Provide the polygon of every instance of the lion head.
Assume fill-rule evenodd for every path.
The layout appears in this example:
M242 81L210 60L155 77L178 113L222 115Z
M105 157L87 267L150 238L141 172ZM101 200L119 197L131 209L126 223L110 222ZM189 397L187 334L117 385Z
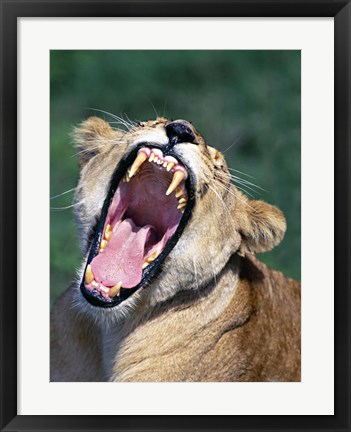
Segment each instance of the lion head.
M232 184L228 168L223 156L219 151L207 144L201 135L190 122L183 120L174 121L163 118L136 124L127 131L116 130L103 120L92 116L74 131L75 141L79 149L80 178L75 197L75 217L77 222L81 248L84 257L79 286L80 301L105 311L119 311L138 300L154 305L173 297L180 291L202 289L219 274L233 254L246 255L270 250L282 240L286 227L284 216L279 209L262 201L250 200Z

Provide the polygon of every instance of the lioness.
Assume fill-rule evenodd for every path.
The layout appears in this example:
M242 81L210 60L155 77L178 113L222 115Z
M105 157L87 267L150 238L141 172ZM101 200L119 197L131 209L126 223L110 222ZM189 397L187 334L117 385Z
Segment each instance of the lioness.
M114 130L103 120L92 116L74 131L82 174L75 195L75 212L81 248L84 258L78 281L68 288L53 307L51 321L51 381L300 381L300 284L278 272L271 270L255 258L254 254L270 250L282 240L287 226L281 210L261 201L250 200L231 183L228 169L222 154L208 145L191 123L183 120L172 121L162 118L136 124L127 131Z

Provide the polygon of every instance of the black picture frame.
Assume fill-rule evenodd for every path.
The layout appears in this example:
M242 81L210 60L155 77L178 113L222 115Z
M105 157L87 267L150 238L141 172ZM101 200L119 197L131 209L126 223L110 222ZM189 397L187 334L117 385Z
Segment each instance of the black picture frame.
M349 1L295 1L276 1L195 0L93 1L81 0L62 1L0 0L1 6L1 146L1 192L0 199L1 217L0 234L1 242L0 267L1 289L1 364L0 425L1 431L79 431L170 430L174 431L211 430L260 431L264 430L297 431L351 431L350 410L350 354L351 350L350 323L350 231L349 225L350 209L350 111L351 7ZM335 415L329 416L142 416L17 416L17 305L15 283L17 272L17 174L17 21L18 17L109 17L170 17L174 16L207 17L334 17L335 83L335 264ZM12 279L9 287L9 274Z

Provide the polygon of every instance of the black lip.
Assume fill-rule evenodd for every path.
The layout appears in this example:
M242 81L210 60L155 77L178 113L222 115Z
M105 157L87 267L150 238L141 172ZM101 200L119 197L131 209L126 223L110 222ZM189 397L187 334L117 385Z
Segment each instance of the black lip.
M160 265L177 243L184 229L188 222L195 204L195 178L193 173L180 157L174 152L173 148L165 152L165 148L156 143L142 142L118 163L114 172L111 178L109 189L102 208L100 218L93 230L95 233L90 249L86 267L98 253L100 243L102 238L103 228L110 204L118 187L120 181L134 160L139 149L143 147L153 148L157 148L164 152L163 154L175 157L178 161L186 167L188 172L188 177L185 184L188 194L188 203L175 233L168 242L165 248L162 252L147 268L143 270L142 280L136 287L126 289L121 287L120 294L111 301L107 301L97 290L89 291L85 288L84 283L85 267L80 287L82 293L86 300L94 306L109 308L113 307L121 303L129 297L135 292L146 285L160 270Z

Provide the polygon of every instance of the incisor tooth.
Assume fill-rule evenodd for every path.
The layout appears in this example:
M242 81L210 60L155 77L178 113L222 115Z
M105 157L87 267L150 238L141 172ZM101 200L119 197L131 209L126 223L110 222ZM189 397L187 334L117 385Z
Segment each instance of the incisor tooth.
M116 296L119 292L122 286L122 282L120 282L114 286L111 289L110 287L109 293L109 297L112 298Z
M152 162L154 160L155 156L155 154L153 153L151 153L149 158L149 162Z
M157 163L158 159L158 158L156 155L153 161L155 163Z
M173 168L175 164L173 162L169 162L171 163L168 163L167 167L167 171L169 171Z
M147 159L147 155L142 151L140 151L137 156L133 163L131 168L128 174L130 178L135 174L140 167Z
M164 166L166 169L167 165L167 162L164 162L163 164L163 168Z
M186 203L181 203L183 204L179 204L177 207L177 209L182 210L186 207Z
M142 266L142 269L144 269L150 264L146 261L145 261Z
M101 250L105 249L106 245L107 245L107 241L106 240L102 240L100 244L100 249L103 249Z
M173 176L173 178L171 183L166 192L166 194L167 196L173 192L181 183L185 177L185 174L181 171L176 171Z
M89 264L86 269L85 274L85 282L86 284L90 284L94 279L94 276L92 270L91 265Z
M106 294L108 294L110 290L107 288L101 285L100 286L100 290Z
M184 198L180 198L179 200L179 204L186 203L186 199Z

